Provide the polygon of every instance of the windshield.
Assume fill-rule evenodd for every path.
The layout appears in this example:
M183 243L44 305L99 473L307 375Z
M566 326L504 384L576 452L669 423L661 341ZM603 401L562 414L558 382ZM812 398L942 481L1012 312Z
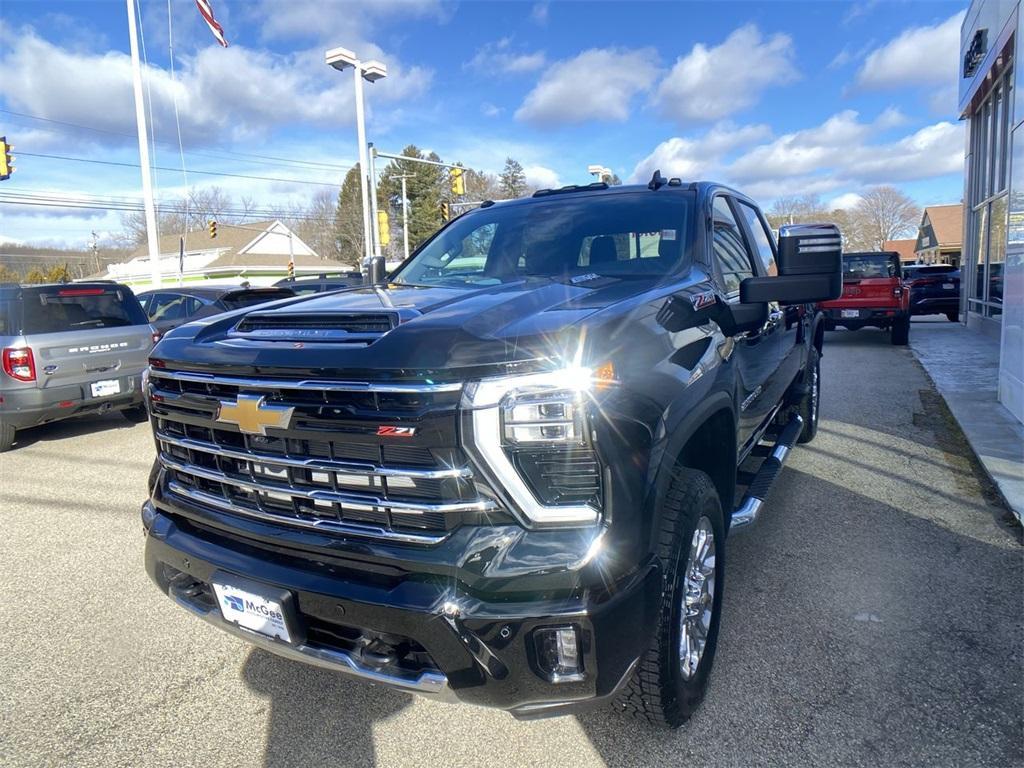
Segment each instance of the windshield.
M843 280L855 280L875 278L889 278L896 277L900 274L897 262L898 256L887 253L864 253L860 254L843 254Z
M489 285L535 277L562 278L591 274L623 277L668 275L691 257L693 194L685 193L666 194L644 191L631 194L572 196L568 194L529 204L503 206L499 204L467 213L426 244L392 279L398 283L429 285Z
M69 285L65 287L26 288L23 292L23 329L24 334L47 333L148 324L148 319L134 294L122 287L84 287Z

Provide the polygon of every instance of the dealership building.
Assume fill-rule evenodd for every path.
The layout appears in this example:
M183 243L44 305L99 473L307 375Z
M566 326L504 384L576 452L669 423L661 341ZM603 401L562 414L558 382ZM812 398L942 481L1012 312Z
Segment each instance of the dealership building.
M1016 47L1024 32L1020 0L973 0L961 29L959 93L959 116L967 122L962 263L962 312L968 326L999 341L998 399L1020 421L1024 422L1024 101L1015 99L1017 84Z

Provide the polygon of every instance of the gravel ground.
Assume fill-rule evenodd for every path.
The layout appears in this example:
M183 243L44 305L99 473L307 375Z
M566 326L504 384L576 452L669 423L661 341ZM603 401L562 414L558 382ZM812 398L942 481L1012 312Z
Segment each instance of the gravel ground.
M439 765L906 765L1007 766L1024 764L1023 554L1017 529L981 474L941 399L907 348L892 347L882 332L830 333L823 362L823 417L817 441L794 451L759 526L730 540L728 577L719 653L707 702L690 724L675 732L659 732L603 710L575 717L520 724L503 713L431 702L360 684L258 651L192 618L161 595L144 574L139 509L153 452L148 427L110 416L26 431L18 448L0 458L0 766L132 766Z

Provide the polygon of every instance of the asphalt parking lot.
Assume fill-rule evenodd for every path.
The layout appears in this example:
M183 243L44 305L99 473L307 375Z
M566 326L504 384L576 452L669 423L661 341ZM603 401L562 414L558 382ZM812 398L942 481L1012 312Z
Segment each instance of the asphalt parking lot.
M21 446L0 460L0 766L549 765L643 766L658 765L907 765L1008 766L1024 764L1024 555L1019 532L982 476L942 401L909 350L890 346L886 334L865 330L830 334L825 344L822 425L816 442L795 451L756 530L731 538L721 643L708 699L699 714L681 730L663 733L603 710L575 717L520 724L501 712L440 704L357 683L258 651L192 618L161 595L144 574L139 510L154 450L147 425L131 425L114 415L24 432Z

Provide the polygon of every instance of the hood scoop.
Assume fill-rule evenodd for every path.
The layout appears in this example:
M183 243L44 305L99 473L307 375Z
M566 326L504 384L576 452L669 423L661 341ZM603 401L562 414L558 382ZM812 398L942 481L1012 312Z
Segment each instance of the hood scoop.
M253 312L242 318L229 335L253 339L346 343L366 345L371 343L393 329L399 322L395 313L337 313Z

